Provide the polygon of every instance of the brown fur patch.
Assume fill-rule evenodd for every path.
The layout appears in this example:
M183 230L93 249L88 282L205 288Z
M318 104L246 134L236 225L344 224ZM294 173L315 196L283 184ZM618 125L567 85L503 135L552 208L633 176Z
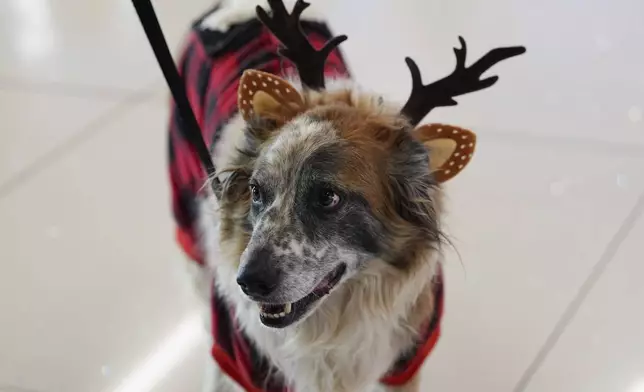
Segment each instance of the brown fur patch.
M386 174L388 173L387 162L393 148L396 133L404 131L405 124L400 117L375 114L352 107L335 104L310 110L307 114L316 119L329 122L340 132L339 137L348 143L345 153L347 163L342 169L339 175L341 179L349 188L358 190L362 193L373 208L380 210L386 201ZM346 98L343 94L342 98Z
M363 194L379 220L389 227L391 253L396 255L395 260L388 260L396 265L408 267L409 261L414 259L412 252L420 249L424 250L430 241L435 244L441 238L428 238L427 233L434 234L434 230L441 230L437 227L431 227L429 231L425 232L401 217L397 198L401 197L396 191L396 182L392 177L395 170L392 166L401 162L393 162L395 156L400 153L401 145L413 139L409 124L399 116L372 110L369 106L360 108L351 105L352 101L347 94L335 95L344 105L334 104L309 110L306 114L318 119L329 122L339 131L339 137L348 143L345 153L346 163L340 171L339 176L344 185ZM426 217L437 221L442 210L442 197L440 189L437 185L434 189L424 189L426 193L416 195L419 199L410 201L428 206L425 213L433 215ZM320 101L332 98L321 96ZM404 255L400 253L403 249L407 250Z

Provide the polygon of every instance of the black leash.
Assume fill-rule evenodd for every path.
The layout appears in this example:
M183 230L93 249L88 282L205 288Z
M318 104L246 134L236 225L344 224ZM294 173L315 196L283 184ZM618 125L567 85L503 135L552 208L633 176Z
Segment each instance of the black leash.
M216 170L208 149L204 142L200 128L186 94L185 88L170 52L152 5L150 0L132 0L140 21L170 90L178 108L179 119L182 123L185 136L195 149L210 178L211 178L215 187L219 186L219 181L215 175Z

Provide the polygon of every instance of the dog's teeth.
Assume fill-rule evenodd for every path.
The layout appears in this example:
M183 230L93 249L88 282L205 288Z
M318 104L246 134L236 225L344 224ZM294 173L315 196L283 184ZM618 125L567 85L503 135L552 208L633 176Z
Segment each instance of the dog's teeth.
M282 313L276 314L265 313L261 313L261 316L268 318L275 318L275 319L283 317L287 314L283 312Z
M261 305L260 308L260 313L262 317L269 318L273 318L275 319L282 318L291 313L292 309L292 303L288 303L283 306L283 311L279 313L269 313L262 311L263 307Z

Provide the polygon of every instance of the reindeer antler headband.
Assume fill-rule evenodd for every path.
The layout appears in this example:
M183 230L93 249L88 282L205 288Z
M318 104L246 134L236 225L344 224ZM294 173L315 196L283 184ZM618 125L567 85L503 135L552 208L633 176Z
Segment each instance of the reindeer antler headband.
M427 85L423 85L420 70L414 61L409 57L405 59L412 77L412 91L401 112L415 127L433 108L456 105L455 97L490 87L498 80L497 75L480 80L483 73L499 62L524 53L526 49L520 46L493 49L470 66L465 66L466 44L463 38L459 37L461 48L455 48L456 64L454 71L448 76ZM310 4L302 0L297 0L290 15L286 9L282 0L268 0L271 14L257 5L257 17L282 44L279 53L290 60L296 67L304 88L320 90L325 88L324 69L327 56L348 37L343 35L332 38L319 51L314 48L302 30L300 19L303 12ZM176 102L189 139L195 148L208 174L213 180L213 186L218 187L219 183L215 175L215 169L188 101L178 73L149 0L132 0L142 24ZM259 71L249 70L244 73L240 82L239 105L242 115L247 119L256 112L266 110L277 112L284 117L291 117L303 109L303 99L294 87L280 78ZM465 162L456 165L458 158L468 161L473 151L476 136L471 132L457 127L428 125L416 129L427 140L451 140L456 143L441 167L439 175L445 179L450 178L463 168Z
M444 106L453 106L457 104L453 97L481 90L490 87L498 81L498 75L479 80L483 73L499 62L524 53L526 51L525 47L519 46L493 49L486 54L469 67L465 67L466 51L466 44L464 39L459 36L461 48L454 48L456 59L456 66L453 72L449 75L428 85L422 84L420 71L414 60L408 57L405 60L412 76L412 90L409 98L401 111L403 115L407 116L412 124L416 125L434 108Z
M345 35L334 37L327 42L322 49L318 51L311 45L300 24L300 18L303 11L311 4L298 0L295 4L290 15L286 9L282 0L269 0L268 3L272 10L271 16L260 6L256 7L257 17L283 45L278 52L281 56L288 58L296 67L301 80L304 86L317 90L325 88L324 73L324 68L327 58L336 47L349 38Z

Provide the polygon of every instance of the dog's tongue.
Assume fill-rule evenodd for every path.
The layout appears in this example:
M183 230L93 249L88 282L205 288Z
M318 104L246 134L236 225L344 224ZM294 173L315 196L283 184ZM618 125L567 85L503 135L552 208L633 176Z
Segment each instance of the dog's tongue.
M328 294L331 288L332 284L332 278L331 276L327 276L324 280L320 282L313 292L318 295L323 295Z
M317 287L317 289L326 289L330 287L331 286L331 282L332 276L328 275L320 282L320 283Z
M260 306L261 310L263 313L274 314L278 314L285 311L285 305L262 304Z

